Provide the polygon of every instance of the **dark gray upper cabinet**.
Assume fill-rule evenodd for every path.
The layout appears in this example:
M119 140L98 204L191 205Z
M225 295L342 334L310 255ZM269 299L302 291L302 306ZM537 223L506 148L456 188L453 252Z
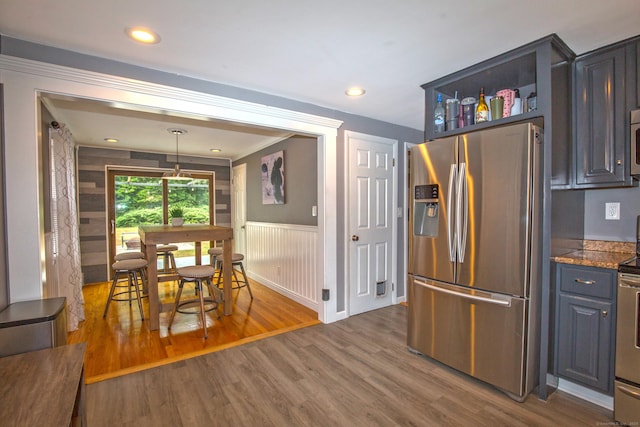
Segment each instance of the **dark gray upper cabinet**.
M575 84L574 94L575 182L576 188L621 187L635 185L630 175L629 154L629 113L636 103L636 57L637 43L625 41L578 57L574 65Z
M636 88L636 93L635 108L640 107L640 40L635 42L636 48L636 59L635 68L636 66L635 74L631 73L635 78L634 84Z

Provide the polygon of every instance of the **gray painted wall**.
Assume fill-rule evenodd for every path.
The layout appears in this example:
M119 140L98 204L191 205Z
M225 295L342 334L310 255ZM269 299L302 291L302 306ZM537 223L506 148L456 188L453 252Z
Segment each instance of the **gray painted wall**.
M105 166L114 165L133 167L166 168L170 169L174 166L173 155L87 147L80 147L78 151L78 187L79 229L81 250L82 268L85 284L106 281L108 274L106 193L106 179ZM181 168L192 170L215 171L215 194L216 202L215 209L216 221L218 225L231 226L230 187L230 165L228 160L221 159L180 156Z
M232 165L246 164L247 170L246 175L247 221L317 226L317 217L311 216L312 206L317 205L317 139L303 136L294 136L236 161ZM284 169L285 205L262 205L261 161L263 156L280 151L284 150Z
M240 88L150 69L129 64L42 45L0 35L0 54L12 56L85 70L129 78L236 99L242 100L335 119L343 121L343 126L338 130L337 147L337 166L336 175L338 184L337 191L337 230L338 238L337 257L338 261L337 296L337 307L339 311L344 309L346 302L344 298L345 289L344 264L346 257L343 244L348 236L344 221L344 199L346 192L344 181L344 163L345 159L344 138L344 131L348 130L398 140L400 148L404 142L417 143L423 142L423 130L408 128L311 104ZM398 248L397 261L400 266L404 261L404 254L407 244L403 239L402 226L402 218L398 218ZM398 166L398 177L404 176L407 171L402 156L395 162ZM404 289L405 277L397 277L398 289L398 296L402 297L406 294ZM404 194L403 180L398 179L398 194ZM416 86L416 97L422 98L424 96L421 88Z
M633 188L603 189L589 190L585 191L585 212L584 210L585 225L584 238L588 240L608 240L630 242L635 241L636 237L636 220L638 215L640 215L640 188L634 186ZM605 220L605 202L620 202L620 220Z

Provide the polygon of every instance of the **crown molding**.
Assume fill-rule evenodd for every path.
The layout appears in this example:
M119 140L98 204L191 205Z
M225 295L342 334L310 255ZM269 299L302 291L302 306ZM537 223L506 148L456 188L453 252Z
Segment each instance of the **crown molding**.
M249 118L253 115L268 116L280 121L304 123L310 126L309 132L314 133L313 127L319 127L337 130L343 122L339 120L261 104L163 85L68 67L0 54L0 70L9 71L36 76L130 92L196 103L218 108L221 114L218 118L226 119L225 109L241 113ZM232 116L237 118L237 114Z

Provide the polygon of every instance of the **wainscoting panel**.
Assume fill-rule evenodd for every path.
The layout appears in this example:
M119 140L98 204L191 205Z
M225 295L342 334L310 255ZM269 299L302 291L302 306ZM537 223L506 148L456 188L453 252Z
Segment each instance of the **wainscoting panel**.
M263 284L313 310L318 310L317 271L316 267L318 230L316 226L306 226L285 224L254 222L246 222L247 251L245 267L249 276Z

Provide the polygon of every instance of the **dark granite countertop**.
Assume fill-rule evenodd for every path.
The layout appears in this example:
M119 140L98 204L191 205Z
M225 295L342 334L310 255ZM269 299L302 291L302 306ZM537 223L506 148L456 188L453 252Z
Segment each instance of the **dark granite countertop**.
M631 242L617 242L603 241L585 240L583 243L583 249L570 252L552 257L552 261L559 263L605 268L617 270L618 264L635 256L635 243Z

